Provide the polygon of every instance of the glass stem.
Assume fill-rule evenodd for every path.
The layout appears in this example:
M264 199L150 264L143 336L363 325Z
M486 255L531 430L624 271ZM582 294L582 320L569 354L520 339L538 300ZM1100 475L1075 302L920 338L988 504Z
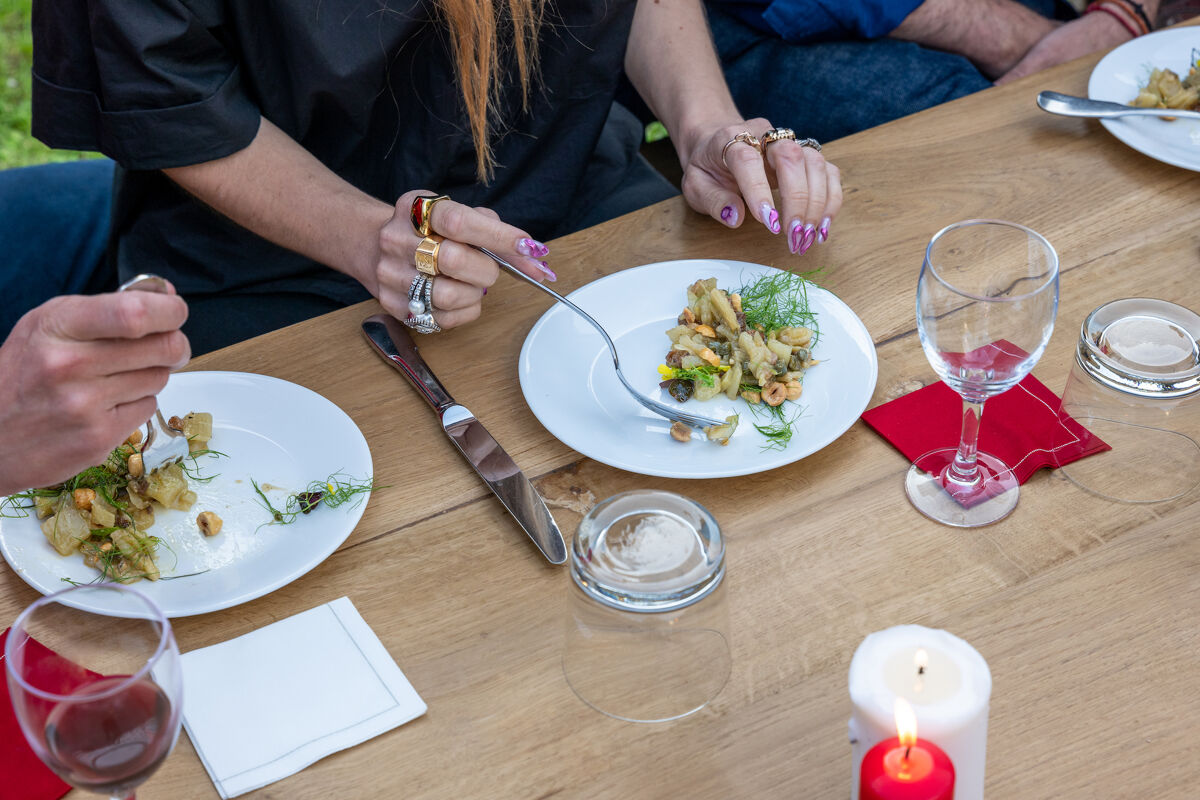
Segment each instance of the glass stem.
M964 398L961 435L958 449L946 475L948 481L964 487L974 486L982 480L977 460L978 450L978 437L984 404L983 400L975 401Z

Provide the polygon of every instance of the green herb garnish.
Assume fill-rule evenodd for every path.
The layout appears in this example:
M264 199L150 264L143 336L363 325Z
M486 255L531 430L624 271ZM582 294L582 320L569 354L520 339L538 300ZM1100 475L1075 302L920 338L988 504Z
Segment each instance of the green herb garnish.
M719 367L707 364L696 367L684 369L682 368L675 368L671 377L672 379L697 381L707 386L711 387L715 385L715 376L728 370L728 366Z
M747 327L760 328L765 334L786 327L807 327L814 333L811 345L815 345L819 338L819 330L816 315L811 309L807 295L807 287L810 282L807 276L814 275L817 271L800 274L773 270L772 272L738 289Z
M358 481L339 472L332 474L323 481L311 481L304 490L288 496L283 510L275 508L252 477L251 482L260 499L272 516L273 522L263 524L291 524L302 514L308 514L320 504L333 508L349 503L356 505L362 502L365 495L382 487L375 485L373 479Z
M755 415L761 418L774 418L773 422L762 425L755 424L754 428L768 440L762 447L763 450L784 450L789 445L794 433L793 425L802 415L805 409L799 406L789 418L783 404L772 406L764 404L748 404Z

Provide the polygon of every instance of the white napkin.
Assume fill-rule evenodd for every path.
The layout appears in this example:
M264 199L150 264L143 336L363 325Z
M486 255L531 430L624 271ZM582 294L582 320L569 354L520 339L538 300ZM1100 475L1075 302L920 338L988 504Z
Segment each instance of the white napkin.
M338 750L348 748L424 714L426 706L348 598L344 597L228 641L182 655L184 725L203 763L222 798L232 798L281 779Z

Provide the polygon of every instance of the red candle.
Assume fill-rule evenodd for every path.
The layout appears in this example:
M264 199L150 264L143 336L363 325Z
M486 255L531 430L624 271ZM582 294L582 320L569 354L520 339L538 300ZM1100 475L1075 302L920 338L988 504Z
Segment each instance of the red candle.
M947 755L933 743L918 739L916 733L916 719L911 707L903 698L897 698L895 714L899 733L897 737L880 742L868 751L861 766L859 800L953 800L955 777L953 764Z

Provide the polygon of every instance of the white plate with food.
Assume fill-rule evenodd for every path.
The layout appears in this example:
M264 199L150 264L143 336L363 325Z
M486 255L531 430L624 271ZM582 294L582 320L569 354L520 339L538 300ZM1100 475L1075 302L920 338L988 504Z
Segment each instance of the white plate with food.
M205 411L212 414L212 435L206 447L225 455L200 455L185 461L190 473L204 480L189 478L187 490L197 495L187 512L152 504L154 522L143 533L157 538L152 561L127 570L124 557L119 562L127 575L154 569L161 575L158 580L138 579L129 584L154 600L169 618L194 615L235 606L286 585L320 564L349 536L364 511L372 479L372 458L362 433L348 415L324 397L296 384L263 375L228 372L186 372L173 375L157 399L165 417ZM44 595L65 588L68 584L101 581L103 569L116 569L118 561L96 563L100 549L119 533L102 531L80 542L80 550L61 556L44 533L35 511L19 517L10 498L0 511L0 551L14 572ZM313 482L330 485L324 494L340 502L334 508L318 501L308 514L296 513L297 503L288 499L307 492ZM205 536L196 522L202 512L213 512L223 523L215 536ZM129 496L105 484L101 497L110 495L133 516ZM110 520L92 522L104 503L87 507L87 526L98 528ZM119 616L127 609L115 605L92 610ZM282 513L286 524L275 521L263 498ZM132 519L117 517L127 531ZM84 562L90 552L93 566Z
M1195 26L1155 32L1132 40L1108 53L1093 70L1088 85L1088 98L1130 105L1149 82L1154 69L1170 70L1185 81L1200 52L1200 28ZM1137 116L1101 120L1101 124L1120 141L1150 157L1175 166L1200 171L1200 121Z
M602 338L587 322L559 303L551 307L530 330L520 354L519 377L523 394L533 413L553 436L582 454L611 466L641 474L678 478L701 479L753 474L792 463L831 444L857 420L872 396L878 374L874 341L861 321L847 305L830 292L808 282L806 306L819 328L811 356L819 362L804 373L800 398L779 405L782 416L770 412L760 402L757 415L746 400L721 393L708 400L687 399L687 410L717 419L738 415L738 426L726 445L717 445L698 432L686 443L670 436L671 423L641 407L621 386ZM722 290L730 291L765 280L790 279L791 274L768 266L727 260L680 260L635 267L602 278L572 292L568 297L600 322L615 341L623 372L637 390L664 403L678 402L661 386L667 353L675 348L666 331L677 327L690 284L714 277Z

